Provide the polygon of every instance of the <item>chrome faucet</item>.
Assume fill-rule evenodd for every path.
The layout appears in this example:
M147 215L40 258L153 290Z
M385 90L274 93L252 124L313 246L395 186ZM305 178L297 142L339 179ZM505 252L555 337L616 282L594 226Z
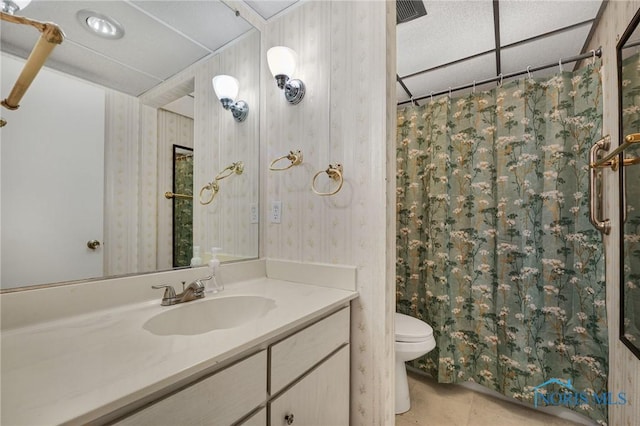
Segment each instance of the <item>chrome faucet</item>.
M173 286L169 285L164 285L152 286L153 289L159 289L166 288L161 303L162 306L168 306L191 301L197 299L204 297L205 286L202 282L212 278L212 276L197 279L184 288L184 281L183 284L183 293L176 294Z

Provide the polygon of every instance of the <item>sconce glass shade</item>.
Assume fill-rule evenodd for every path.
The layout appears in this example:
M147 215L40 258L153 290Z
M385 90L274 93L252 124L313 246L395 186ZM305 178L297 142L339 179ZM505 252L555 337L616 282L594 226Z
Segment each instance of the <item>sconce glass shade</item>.
M267 58L269 67L272 74L275 78L279 88L284 90L286 100L292 104L297 104L303 99L306 89L304 84L301 80L295 79L290 79L296 69L297 57L296 52L289 48L284 46L277 46L270 48L267 52Z
M270 48L267 52L267 58L269 67L272 74L275 77L283 75L289 78L292 76L296 68L297 56L296 52L289 48L284 46L277 46Z
M2 12L7 13L12 15L28 6L31 0L2 0L0 3L0 7Z
M244 100L235 101L239 91L239 84L237 79L228 75L217 75L212 80L213 89L225 110L230 110L235 120L241 122L245 120L249 111L249 106Z
M239 84L237 79L231 76L227 75L216 75L212 80L213 87L216 94L219 100L228 99L233 103L238 95L239 89Z

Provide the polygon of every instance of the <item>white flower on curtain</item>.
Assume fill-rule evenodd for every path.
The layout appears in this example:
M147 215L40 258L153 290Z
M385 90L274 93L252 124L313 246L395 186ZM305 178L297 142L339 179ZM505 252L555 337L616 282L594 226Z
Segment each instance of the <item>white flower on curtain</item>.
M533 403L535 388L550 379L570 380L575 389L606 393L608 357L603 248L600 234L589 224L588 211L588 150L601 136L602 111L599 63L573 73L565 72L544 80L517 80L491 91L470 94L458 99L440 98L418 107L409 107L398 110L397 185L397 291L398 311L420 318L433 325L437 349L413 364L445 382L474 381L512 397ZM568 407L603 423L607 422L606 405L580 403Z

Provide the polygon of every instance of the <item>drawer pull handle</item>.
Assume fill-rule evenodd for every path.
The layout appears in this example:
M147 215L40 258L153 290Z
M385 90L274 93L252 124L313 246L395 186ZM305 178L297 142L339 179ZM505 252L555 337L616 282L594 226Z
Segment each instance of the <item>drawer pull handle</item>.
M284 419L287 425L292 425L294 422L294 416L292 413L290 414L285 415Z

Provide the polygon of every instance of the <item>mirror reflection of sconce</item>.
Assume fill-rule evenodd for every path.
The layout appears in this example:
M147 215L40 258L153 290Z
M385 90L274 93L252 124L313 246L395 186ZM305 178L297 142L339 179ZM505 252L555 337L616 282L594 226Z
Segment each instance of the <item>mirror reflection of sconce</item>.
M239 90L239 84L237 79L228 75L217 75L212 80L214 90L224 109L230 110L234 118L237 122L241 122L245 120L249 111L249 106L244 100L235 101Z
M270 48L267 52L267 58L269 67L271 72L275 78L279 88L284 90L286 100L291 104L298 104L303 98L305 94L306 88L303 82L298 79L290 79L296 67L297 55L295 51L287 47L281 46L277 46Z

